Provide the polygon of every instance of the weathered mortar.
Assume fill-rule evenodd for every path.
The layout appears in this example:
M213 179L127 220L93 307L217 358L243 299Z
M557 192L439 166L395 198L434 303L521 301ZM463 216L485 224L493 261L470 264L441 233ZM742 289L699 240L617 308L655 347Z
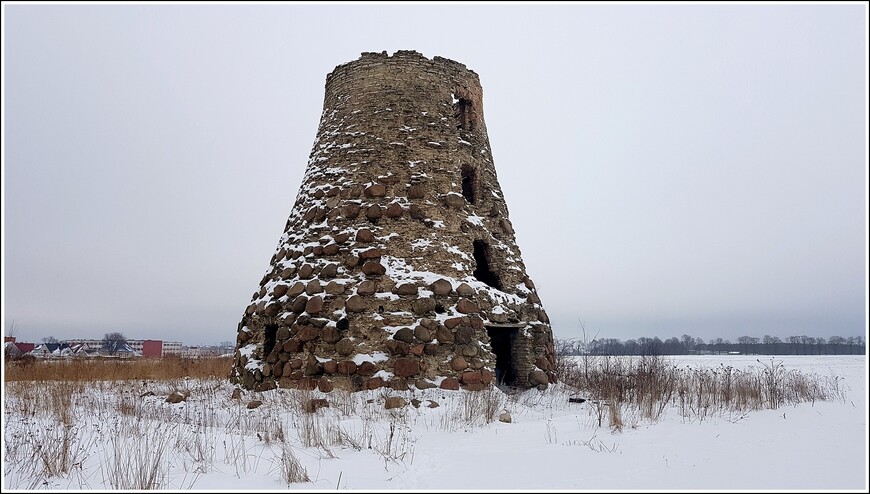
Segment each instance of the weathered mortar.
M371 389L384 386L407 390L409 386L480 389L494 382L496 361L487 331L516 331L509 358L516 387L544 386L555 381L552 336L548 318L523 264L493 164L482 109L482 90L477 74L459 63L436 56L431 60L412 50L394 53L363 53L360 59L339 66L327 76L323 113L303 182L271 263L239 325L232 379L246 387L261 390L276 387Z

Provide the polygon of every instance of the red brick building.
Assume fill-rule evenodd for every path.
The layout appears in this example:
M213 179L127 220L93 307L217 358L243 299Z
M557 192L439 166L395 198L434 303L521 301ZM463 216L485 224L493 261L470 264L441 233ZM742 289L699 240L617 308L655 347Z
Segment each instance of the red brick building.
M163 344L162 340L142 340L142 356L145 357L160 358L163 354Z

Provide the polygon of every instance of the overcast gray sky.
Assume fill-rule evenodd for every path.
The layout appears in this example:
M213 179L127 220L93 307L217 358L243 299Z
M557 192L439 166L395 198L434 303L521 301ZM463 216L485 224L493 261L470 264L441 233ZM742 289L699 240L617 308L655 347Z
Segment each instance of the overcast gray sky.
M39 342L44 336L101 338L105 332L202 344L234 339L238 320L272 257L300 185L321 113L325 77L336 65L357 59L361 52L408 49L457 60L479 74L484 90L484 112L496 167L528 273L535 281L557 337L578 336L580 320L600 337L629 338L690 334L697 337L867 335L867 5L588 4L298 5L48 5L3 3L3 321L6 332L14 319L19 339Z

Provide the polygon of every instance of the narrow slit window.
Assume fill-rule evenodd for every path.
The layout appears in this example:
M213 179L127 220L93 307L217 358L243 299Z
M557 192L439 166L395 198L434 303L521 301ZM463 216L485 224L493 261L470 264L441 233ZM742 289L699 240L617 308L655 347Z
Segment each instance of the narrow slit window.
M473 130L473 120L472 116L473 112L473 104L471 100L464 98L459 98L454 105L455 112L454 114L457 121L457 129L461 130L472 131Z
M275 346L276 342L276 337L278 326L274 324L270 324L265 326L264 335L263 358L267 357L271 353Z
M489 245L485 242L481 240L474 240L473 245L474 250L473 255L476 264L476 268L473 273L473 276L487 285L500 290L502 289L500 280L497 274L491 268L491 261Z
M461 170L462 193L466 200L470 204L474 204L476 200L477 178L476 169L469 165L462 165Z

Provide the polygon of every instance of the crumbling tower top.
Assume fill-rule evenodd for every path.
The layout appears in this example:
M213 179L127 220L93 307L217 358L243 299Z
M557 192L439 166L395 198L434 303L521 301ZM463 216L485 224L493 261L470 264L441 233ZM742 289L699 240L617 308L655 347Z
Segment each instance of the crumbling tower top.
M341 98L347 98L351 104L363 104L367 101L376 102L398 101L390 96L406 95L434 97L443 100L458 99L463 111L467 130L475 129L479 132L486 134L482 111L482 89L478 75L461 63L437 56L430 60L417 51L398 51L391 56L384 52L364 52L359 59L338 66L327 76L324 103L324 108L333 108Z

